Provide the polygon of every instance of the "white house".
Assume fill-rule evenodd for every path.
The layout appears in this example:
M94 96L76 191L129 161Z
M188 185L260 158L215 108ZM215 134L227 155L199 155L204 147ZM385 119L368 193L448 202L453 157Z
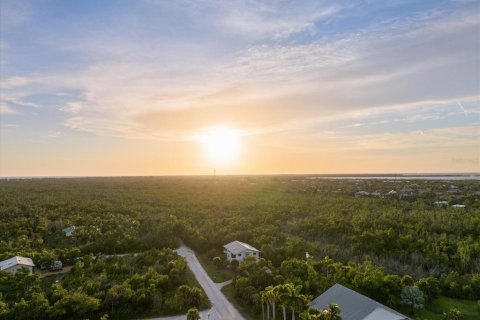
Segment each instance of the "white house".
M394 190L390 190L387 194L387 196L396 196L397 194L398 193Z
M73 233L76 229L76 226L73 225L68 227L62 230L65 234L66 237L71 237Z
M9 259L2 261L0 261L0 270L6 272L15 273L15 272L23 267L26 268L31 272L33 271L33 267L35 266L33 262L30 258L16 256Z
M320 310L328 307L329 304L338 304L341 310L340 315L343 320L410 320L410 318L378 302L339 284L335 284L322 294L309 303L310 306Z
M234 241L224 246L224 252L226 255L226 257L229 262L233 259L235 259L239 261L243 261L245 258L250 256L254 257L258 260L259 259L260 251L252 246L242 242L238 241Z
M456 209L461 208L466 208L466 205L460 204L455 204L451 206L453 207L451 208L458 208Z

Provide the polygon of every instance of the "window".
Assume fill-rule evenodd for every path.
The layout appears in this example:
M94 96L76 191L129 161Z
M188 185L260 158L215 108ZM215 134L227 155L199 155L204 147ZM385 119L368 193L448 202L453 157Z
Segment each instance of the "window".
M237 255L239 256L239 257L243 255L241 253Z

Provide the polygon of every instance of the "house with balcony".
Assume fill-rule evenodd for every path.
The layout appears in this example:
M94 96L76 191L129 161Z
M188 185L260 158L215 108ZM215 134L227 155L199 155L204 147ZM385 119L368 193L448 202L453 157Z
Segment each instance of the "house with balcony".
M257 261L259 259L260 251L252 246L248 244L238 241L234 241L224 245L224 252L226 255L226 259L230 262L233 258L239 261L243 261L245 258L250 256L256 258Z

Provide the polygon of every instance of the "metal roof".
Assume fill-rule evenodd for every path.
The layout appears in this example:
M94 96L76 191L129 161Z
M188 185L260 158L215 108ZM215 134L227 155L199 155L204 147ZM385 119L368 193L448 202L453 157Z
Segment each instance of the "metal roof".
M76 230L76 226L72 226L74 225L70 226L66 228L65 227L62 231L65 233L67 233L72 232Z
M14 266L17 265L21 265L34 267L35 266L32 260L29 258L18 256L16 256L9 259L2 261L0 261L0 270L4 270Z
M256 252L260 252L259 250L248 244L238 241L234 241L225 245L224 244L224 248L236 255L246 250L248 250Z
M408 320L411 319L382 304L361 294L354 291L339 284L336 284L312 301L309 305L318 309L324 309L330 304L338 304L341 310L340 316L341 316L343 320Z

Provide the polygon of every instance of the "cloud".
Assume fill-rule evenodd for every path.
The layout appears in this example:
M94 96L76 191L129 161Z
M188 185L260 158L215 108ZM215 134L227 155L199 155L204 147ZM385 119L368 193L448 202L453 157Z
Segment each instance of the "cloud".
M0 26L4 32L9 29L14 28L32 19L34 11L31 6L29 1L19 0L4 0L0 2Z
M2 103L0 103L0 114L17 114L18 112L12 108Z
M47 135L44 137L55 139L53 138L58 138L61 134L61 132L59 131L49 131Z
M470 125L459 127L450 127L419 130L418 129L400 132L390 132L355 134L353 135L348 132L344 132L340 130L330 131L323 130L309 136L299 135L295 136L287 135L281 138L288 141L294 150L298 152L311 152L311 150L329 150L329 152L358 151L395 151L414 150L461 148L472 151L472 154L477 149L480 142L480 126L476 125Z
M249 39L256 40L282 40L301 33L315 34L316 30L315 23L326 20L337 14L348 6L326 1L264 1L260 2L251 0L243 1L225 1L209 0L200 2L191 0L171 2L150 1L145 1L155 7L172 11L181 11L183 15L187 14L190 21L193 21L210 30L214 30L219 36L239 37L243 40Z
M31 101L28 101L28 97L32 94L38 91L39 88L35 85L36 80L32 78L22 77L8 77L0 81L0 101L3 105L2 109L7 110L11 110L7 113L17 113L14 110L15 107L32 107L36 108L40 105ZM4 113L8 112L2 111Z
M229 125L251 135L298 130L340 119L347 119L360 124L359 117L382 114L391 109L413 109L479 99L478 50L480 45L478 35L479 21L478 12L463 10L452 12L433 11L407 19L381 21L357 31L331 35L319 35L318 22L336 18L346 8L325 3L300 2L287 7L284 3L230 2L186 2L154 2L154 7L188 11L193 25L209 35L190 41L160 33L150 40L134 30L121 35L100 32L93 38L57 43L57 38L46 39L48 44L63 45L72 52L95 57L84 69L39 76L13 77L2 83L2 102L10 106L36 104L29 98L36 93L50 94L66 99L61 109L66 115L65 125L73 129L104 135L132 138L168 140L187 140L202 128L218 124ZM237 44L224 44L225 38L232 39L232 35L240 36Z
M11 77L4 79L0 80L0 90L7 90L13 88L27 85L29 82L29 80L27 78L23 77Z
M342 8L338 5L328 4L322 1L305 1L292 3L287 1L260 3L256 1L238 1L227 3L224 2L225 6L221 13L218 23L226 32L247 37L277 39L275 40L284 39L296 34L304 32L311 33L316 33L315 22L329 18L338 13Z

